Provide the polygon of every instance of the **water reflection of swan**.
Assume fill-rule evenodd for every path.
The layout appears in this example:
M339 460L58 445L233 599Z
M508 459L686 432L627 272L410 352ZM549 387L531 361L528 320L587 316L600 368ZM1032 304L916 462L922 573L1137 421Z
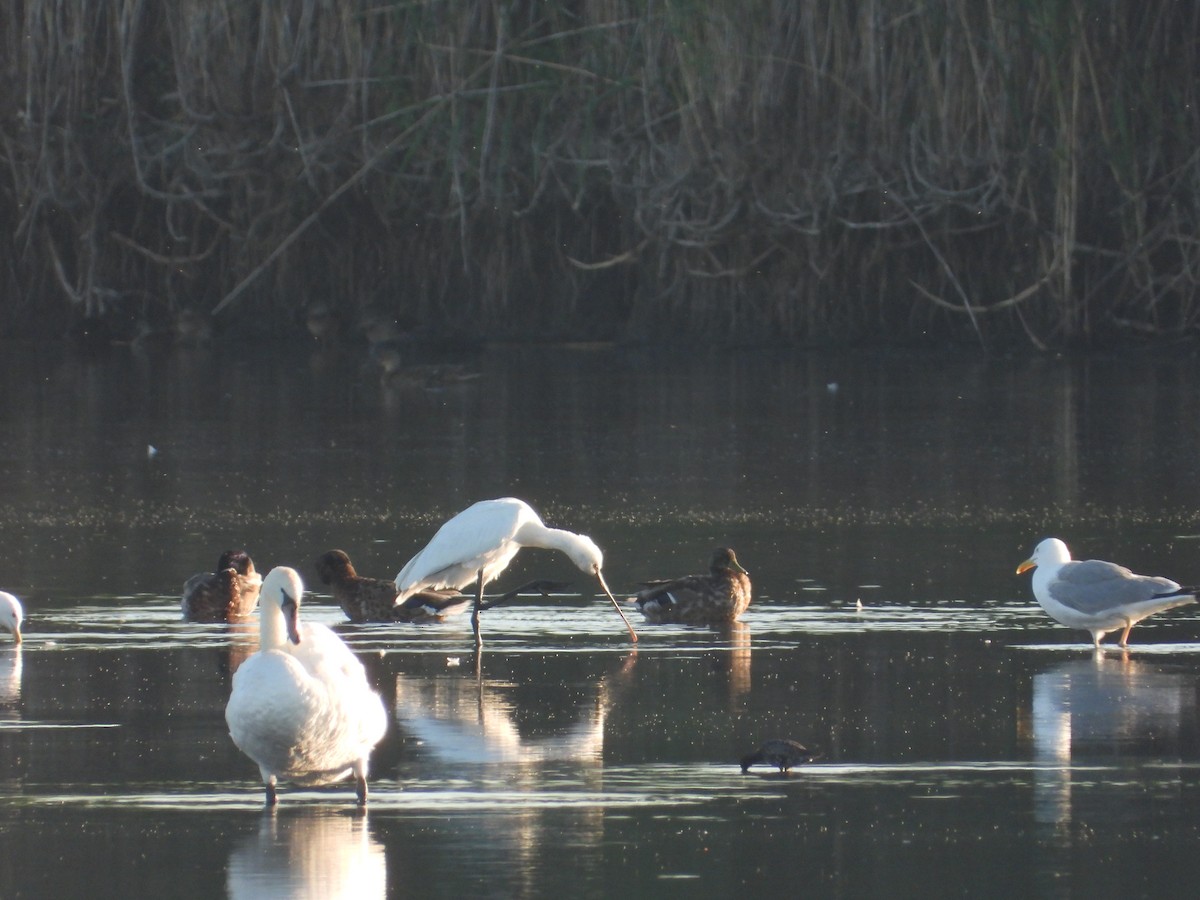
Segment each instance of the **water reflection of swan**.
M307 897L370 899L385 897L387 892L387 868L384 848L372 835L365 815L328 814L301 809L297 814L267 814L262 817L258 830L236 843L230 856L227 871L227 889L229 898Z
M19 706L21 695L22 661L22 650L19 646L4 648L0 653L0 719L11 721L19 720L20 716Z
M602 690L584 704L576 721L558 734L535 738L523 737L516 724L516 706L504 692L509 683L452 676L433 678L398 675L396 683L396 712L401 726L423 742L426 747L442 761L457 763L539 762L553 760L599 761L602 756L606 707Z
M1182 728L1195 717L1194 699L1195 679L1185 674L1166 672L1129 659L1107 659L1098 653L1091 659L1066 662L1034 676L1032 708L1033 751L1035 763L1035 819L1048 825L1067 826L1072 818L1072 764L1099 757L1132 756L1177 752Z

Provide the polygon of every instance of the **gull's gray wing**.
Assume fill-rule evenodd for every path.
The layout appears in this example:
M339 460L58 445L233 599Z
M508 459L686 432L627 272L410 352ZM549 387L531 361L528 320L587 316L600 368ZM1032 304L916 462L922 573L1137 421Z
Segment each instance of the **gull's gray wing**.
M1123 566L1100 560L1073 561L1064 564L1048 587L1051 597L1058 602L1085 614L1092 615L1130 604L1135 604L1178 591L1180 586L1168 578L1136 575Z

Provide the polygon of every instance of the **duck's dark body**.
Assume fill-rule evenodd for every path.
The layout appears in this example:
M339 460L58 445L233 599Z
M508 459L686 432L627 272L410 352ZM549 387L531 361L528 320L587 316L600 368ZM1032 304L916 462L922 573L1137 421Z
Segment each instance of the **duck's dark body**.
M351 622L362 623L436 621L463 611L472 599L455 590L425 590L407 598L404 603L397 605L396 600L399 592L393 581L359 576L346 553L336 549L327 552L316 560L316 570L322 583L329 586L334 598Z
M751 602L751 585L748 575L738 562L733 550L721 547L713 554L709 574L687 576L672 580L644 583L645 588L634 597L634 602L649 623L715 624L732 622L742 614Z
M742 758L741 763L742 772L746 773L751 766L758 764L768 764L777 767L781 774L787 774L790 768L810 762L818 755L798 742L784 739L772 739L764 742L759 750Z
M257 605L262 579L255 569L252 559L243 550L227 550L220 556L215 572L194 575L184 583L181 604L184 620L196 622L218 622L234 620L251 615Z

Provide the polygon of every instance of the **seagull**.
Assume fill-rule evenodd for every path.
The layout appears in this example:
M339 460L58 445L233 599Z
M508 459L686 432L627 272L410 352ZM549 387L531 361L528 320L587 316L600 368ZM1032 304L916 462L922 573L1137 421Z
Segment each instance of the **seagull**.
M370 688L363 666L341 639L323 624L297 621L304 586L296 570L286 567L275 567L263 582L260 606L260 649L245 660L234 674L231 693L225 712L231 738L237 747L258 764L265 787L267 807L275 806L277 778L303 785L330 784L353 774L359 806L366 806L368 757L387 729L388 716L379 695Z
M536 512L524 501L514 498L502 498L477 502L444 523L428 544L405 565L394 581L399 591L397 602L402 603L412 594L431 588L452 588L460 590L473 583L476 589L472 623L476 646L482 646L478 615L483 606L483 587L499 576L523 547L536 547L564 552L579 569L594 576L624 622L634 642L637 636L608 587L602 575L603 554L588 536L546 526Z
M734 550L720 547L713 553L708 574L687 576L677 579L642 583L645 588L632 599L647 621L654 623L680 622L690 624L723 623L734 622L751 603L751 585L747 571L738 563Z
M756 752L745 756L741 759L741 767L744 775L752 765L767 764L776 766L781 774L786 775L791 767L810 762L820 755L797 742L784 739L771 739L764 742Z
M1197 601L1197 587L1183 587L1169 578L1138 575L1121 565L1099 560L1072 561L1066 543L1056 538L1048 538L1038 544L1031 557L1017 567L1017 575L1037 566L1032 579L1032 588L1036 600L1051 617L1066 627L1090 631L1097 650L1105 633L1124 628L1118 645L1126 647L1131 629L1136 623L1153 614Z
M12 633L14 641L18 645L22 643L21 624L23 617L22 607L18 599L11 593L0 591L0 627Z

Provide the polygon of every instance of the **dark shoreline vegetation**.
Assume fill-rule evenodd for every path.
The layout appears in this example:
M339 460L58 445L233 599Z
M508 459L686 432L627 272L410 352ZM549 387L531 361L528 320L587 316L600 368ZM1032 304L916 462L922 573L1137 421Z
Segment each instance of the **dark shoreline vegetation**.
M116 337L172 328L195 313L227 335L300 328L310 307L326 307L348 333L379 316L445 333L504 338L763 341L801 343L960 341L981 346L1090 347L1191 338L1200 322L1200 5L1157 0L1093 4L1080 0L935 0L918 7L896 0L822 4L777 0L419 3L296 2L15 0L0 11L3 58L0 200L0 335L42 337L98 320Z

